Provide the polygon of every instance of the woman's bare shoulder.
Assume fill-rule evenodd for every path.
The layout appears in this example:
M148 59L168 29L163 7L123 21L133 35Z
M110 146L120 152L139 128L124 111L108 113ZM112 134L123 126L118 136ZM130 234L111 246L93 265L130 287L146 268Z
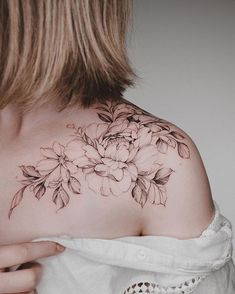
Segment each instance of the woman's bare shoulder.
M1 222L0 233L10 236L17 232L19 224L36 237L50 233L57 234L61 233L67 234L108 238L113 238L127 235L138 234L142 228L142 234L158 234L162 232L178 232L179 228L185 220L189 221L189 215L193 226L199 217L204 218L205 225L205 201L209 205L208 187L198 150L189 136L180 128L168 121L155 116L126 100L118 102L108 102L102 103L91 109L72 116L63 121L65 132L61 127L60 137L54 134L42 143L29 145L29 149L22 158L13 159L7 158L8 166L2 174L2 178L9 181L4 190L6 197L1 200ZM189 212L193 208L200 209L200 216ZM172 228L173 218L178 218L178 227Z
M141 209L140 214L140 218L142 226L142 235L164 235L173 236L179 238L188 238L198 236L208 226L214 215L215 210L209 182L204 164L198 148L190 135L180 127L170 121L156 116L139 107L128 101L99 108L99 117L104 123L108 123L108 131L104 136L111 148L112 160L119 160L126 165L123 169L123 177L121 187L127 191L134 202ZM116 181L111 181L110 192L115 194L115 185L119 185L119 180L112 178ZM104 173L104 167L101 172Z
M145 142L138 150L135 158L138 174L132 193L132 197L142 206L142 230L141 235L158 235L175 237L181 239L186 239L200 236L201 232L206 229L214 217L215 209L213 202L210 185L205 166L198 148L190 135L180 127L170 121L156 116L137 107L138 114L134 114L134 118L138 121L139 133L142 133L141 140Z

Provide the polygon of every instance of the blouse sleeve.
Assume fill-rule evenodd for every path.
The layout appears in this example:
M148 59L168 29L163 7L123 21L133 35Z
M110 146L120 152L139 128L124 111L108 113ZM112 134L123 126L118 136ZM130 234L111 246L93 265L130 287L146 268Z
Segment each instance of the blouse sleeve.
M227 263L218 270L215 270L205 275L195 275L190 278L184 277L182 282L182 277L178 276L179 282L177 283L176 281L172 282L173 278L171 275L166 275L159 280L164 282L159 282L158 275L151 275L150 279L146 276L147 277L141 277L131 279L123 288L120 292L120 294L175 294L186 294L190 293L199 294L235 294L235 268L234 263L232 258Z

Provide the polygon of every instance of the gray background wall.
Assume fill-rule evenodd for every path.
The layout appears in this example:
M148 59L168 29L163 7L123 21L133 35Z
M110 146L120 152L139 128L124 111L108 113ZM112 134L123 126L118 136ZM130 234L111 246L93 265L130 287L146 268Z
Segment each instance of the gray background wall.
M129 100L157 116L167 119L181 128L190 135L198 148L206 169L214 198L219 205L222 213L232 222L234 235L235 235L235 0L134 0L134 13L133 26L128 37L128 47L130 60L142 79L135 89L128 89L124 96ZM235 258L235 251L232 257Z

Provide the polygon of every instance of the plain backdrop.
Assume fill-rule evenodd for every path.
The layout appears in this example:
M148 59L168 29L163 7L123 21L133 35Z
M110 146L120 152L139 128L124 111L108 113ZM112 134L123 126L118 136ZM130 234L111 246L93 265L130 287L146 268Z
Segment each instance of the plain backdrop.
M134 7L133 24L127 36L129 58L134 68L141 79L135 88L130 88L125 92L124 97L134 103L155 115L168 120L184 130L192 138L200 153L204 163L210 183L213 197L219 205L222 214L230 220L233 226L233 234L235 234L235 0L134 0ZM233 245L235 250L235 242L233 238ZM232 257L235 258L235 251Z

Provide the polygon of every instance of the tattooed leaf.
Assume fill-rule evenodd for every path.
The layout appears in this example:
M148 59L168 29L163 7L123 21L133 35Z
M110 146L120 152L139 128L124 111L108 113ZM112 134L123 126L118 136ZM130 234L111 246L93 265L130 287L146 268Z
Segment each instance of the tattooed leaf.
M57 155L52 148L45 148L41 147L41 149L40 147L41 153L44 157L52 159L58 159L58 156Z
M83 138L84 136L84 141L92 146L94 146L94 143L90 137L85 133L84 132Z
M172 138L168 136L166 136L167 140L167 144L172 147L175 148L177 144L175 140L175 139Z
M120 112L116 117L116 119L125 118L129 115L133 114L132 113L124 112Z
M170 131L172 132L168 133L177 139L180 139L181 140L185 138L182 134L176 131Z
M89 144L92 146L94 146L94 143L92 139L88 136L86 136L87 138L88 145Z
M68 187L70 190L71 191L76 194L80 194L80 190L81 186L80 182L74 177L70 177L69 181L68 182Z
M101 107L97 107L95 108L106 112L110 111L107 109L109 108L107 108L100 106Z
M160 123L158 124L162 126L160 127L164 130L169 131L170 129L170 127L169 126L165 124L165 121L160 119L159 121Z
M21 184L25 185L29 185L33 183L34 182L34 178L30 178L30 177L24 180L19 181L21 182Z
M141 187L138 183L138 179L135 186L132 190L132 196L135 201L140 204L142 208L143 208L147 200L147 194L145 190L141 189Z
M99 118L105 122L113 122L112 118L109 116L103 113L98 113Z
M167 198L166 191L165 187L160 185L156 186L158 187L159 193L159 200L160 204L164 205L165 206Z
M24 165L20 166L20 167L22 171L24 176L27 177L33 177L37 178L41 177L40 173L36 170L34 166L25 166Z
M33 191L35 195L35 196L38 200L45 194L46 190L44 183L41 183L37 185L33 188Z
M148 198L151 204L155 204L158 205L160 204L165 205L166 203L167 198L166 191L165 187L161 185L157 185L152 182L151 181L150 189L149 187L148 194Z
M59 183L60 185L60 181L50 181L47 186L48 188L52 188L53 189L57 187L58 185Z
M143 178L139 177L137 181L138 186L142 189L140 190L146 190L146 185Z
M165 141L160 138L159 139L156 143L157 149L157 150L162 153L166 153L168 149L168 145Z
M151 204L157 204L158 206L159 202L159 191L157 185L152 182L151 182L148 192L148 198Z
M171 174L173 170L170 168L162 167L164 168L159 169L156 173L153 179L154 182L158 185L165 185L168 181Z
M183 158L190 158L190 152L188 146L186 144L179 142L178 143L178 151L179 155Z
M14 208L16 208L22 200L24 191L27 186L26 186L22 188L14 195L14 196L11 203L10 209L8 215L9 220L10 218L10 217Z
M56 205L58 209L57 211L61 209L66 206L69 202L69 197L66 191L65 190L62 185L56 189L53 194L52 199L53 201Z

